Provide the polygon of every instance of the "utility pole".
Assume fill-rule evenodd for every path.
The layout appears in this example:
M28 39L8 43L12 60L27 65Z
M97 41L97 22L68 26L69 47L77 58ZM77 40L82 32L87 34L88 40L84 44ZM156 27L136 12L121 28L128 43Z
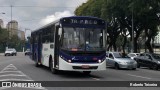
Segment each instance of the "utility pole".
M10 26L8 26L8 40L7 40L7 46L6 49L8 49L9 46L9 39L12 36L12 7L14 7L12 5L10 7L11 8L11 21L10 21ZM10 29L9 27L11 27ZM9 35L9 34L11 34ZM9 24L8 24L9 25Z
M132 51L130 52L134 53L134 23L133 14L134 10L133 9L133 5L132 7L132 46L131 44L132 48Z
M12 4L10 7L11 7L11 37L12 35L12 6L13 8Z

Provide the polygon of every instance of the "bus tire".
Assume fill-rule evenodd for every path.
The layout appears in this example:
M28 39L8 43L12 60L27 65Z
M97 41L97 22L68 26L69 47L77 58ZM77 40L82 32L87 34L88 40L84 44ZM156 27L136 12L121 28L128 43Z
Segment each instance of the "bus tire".
M90 75L91 71L84 71L82 72L86 75Z
M36 56L36 61L35 65L36 67L40 67L42 65L38 62L37 58L38 59Z
M54 68L53 67L53 62L51 58L50 57L49 63L49 67L51 71L52 74L57 74L58 72L58 70Z
M36 67L40 67L42 65L40 64L36 61L35 65Z

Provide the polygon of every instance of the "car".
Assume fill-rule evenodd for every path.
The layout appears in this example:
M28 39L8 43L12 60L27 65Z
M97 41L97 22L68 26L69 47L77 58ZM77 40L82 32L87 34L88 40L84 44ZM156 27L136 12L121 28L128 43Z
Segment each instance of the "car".
M129 69L136 70L137 66L137 62L134 60L130 59L130 58L125 56L124 58L120 52L109 52L108 54L107 52L106 65L108 66L115 67L113 68L120 69L124 68Z
M28 55L30 55L30 49L27 49L25 52L25 56Z
M132 59L133 59L141 54L139 53L129 53L128 56L129 57Z
M160 54L150 53L141 53L140 55L134 58L134 60L138 61L137 62L137 66L138 68L143 67L148 67L148 68L157 70L160 69Z
M6 50L4 54L6 56L11 56L15 55L16 57L17 53L16 50L14 48L10 48Z

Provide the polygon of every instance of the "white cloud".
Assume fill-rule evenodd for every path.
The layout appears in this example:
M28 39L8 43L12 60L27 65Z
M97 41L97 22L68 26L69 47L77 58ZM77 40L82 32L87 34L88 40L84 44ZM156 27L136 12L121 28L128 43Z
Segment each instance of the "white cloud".
M4 15L0 14L0 19L3 19L4 23L5 26L11 19L11 10L10 5L13 5L12 12L12 19L18 21L18 24L22 31L23 30L24 32L25 28L31 29L29 30L34 30L53 21L61 17L70 16L74 15L74 11L77 7L83 3L84 3L88 0L0 0L0 12L5 12L6 14ZM30 33L30 31L28 30L26 33L27 37L29 35L28 32ZM6 7L3 7L4 6Z
M55 12L55 14L46 16L45 18L40 21L41 26L42 25L45 25L54 21L62 17L73 16L73 14L69 11L66 11L62 12Z

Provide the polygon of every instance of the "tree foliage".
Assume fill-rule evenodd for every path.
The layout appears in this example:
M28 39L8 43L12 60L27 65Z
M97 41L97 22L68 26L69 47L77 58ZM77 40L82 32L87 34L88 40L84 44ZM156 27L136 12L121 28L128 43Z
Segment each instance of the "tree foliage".
M137 52L138 47L138 40L141 36L141 34L145 32L146 39L144 41L149 51L149 52L153 52L152 46L151 43L152 39L157 35L158 29L157 27L160 25L160 0L89 0L85 3L84 3L75 10L75 14L79 16L93 16L101 18L107 21L108 25L107 29L108 31L109 37L107 41L108 41L108 51L113 45L113 47L116 52L117 48L117 44L115 42L120 39L117 39L119 35L122 35L124 37L123 40L124 42L122 46L124 50L124 48L126 45L127 41L126 39L128 36L133 37L132 34L132 28L134 31L134 52ZM133 39L131 38L130 38L131 40Z
M6 29L0 28L0 52L4 52L4 51L8 45L9 48L15 48L18 50L16 51L22 50L22 45L23 47L25 43L26 42L22 40L16 35L10 36L10 39L9 37L9 33Z

